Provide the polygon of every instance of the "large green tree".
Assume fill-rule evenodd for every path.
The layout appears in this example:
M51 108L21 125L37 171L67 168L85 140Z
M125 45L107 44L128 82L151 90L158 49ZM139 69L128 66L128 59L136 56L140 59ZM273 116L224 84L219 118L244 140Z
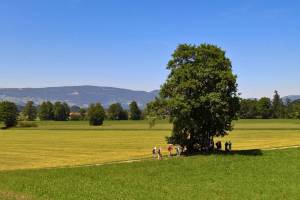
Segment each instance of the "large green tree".
M255 99L241 99L240 106L239 117L243 119L253 119L258 118L259 114L258 109L258 101Z
M71 110L69 106L65 101L63 104L65 110L65 114L67 117L68 118L70 114L71 111L69 110Z
M38 115L39 119L42 120L53 120L54 118L54 109L53 104L49 101L45 102L44 102L39 106Z
M237 92L236 76L233 74L231 62L225 55L224 51L216 46L212 45L204 44L198 46L184 44L178 46L168 64L167 69L171 71L166 81L162 86L160 93L160 101L165 102L159 105L167 104L167 108L173 123L173 127L172 136L167 138L169 143L176 144L186 147L188 151L196 151L200 149L209 149L210 141L216 136L222 136L227 135L232 128L232 120L236 119L239 108L239 98Z
M128 113L123 108L120 103L114 103L110 105L107 111L108 115L108 119L113 120L127 120L128 118Z
M88 114L89 124L93 126L98 126L102 125L105 118L105 111L101 104L99 103L95 103L97 104L91 104L88 109Z
M292 118L300 119L300 100L297 100L291 103L292 109L291 114Z
M258 102L258 108L261 118L265 119L269 119L272 118L272 104L270 98L266 97L262 97Z
M138 106L137 102L133 101L132 101L129 106L130 114L130 119L133 120L141 120L142 116L142 112Z
M34 121L36 119L37 115L37 110L35 106L34 107L34 102L32 101L28 101L25 106L22 112L22 113L26 120L30 121Z
M18 113L16 104L11 102L5 101L1 102L0 103L0 121L3 121L5 125L6 128L9 128L14 126L17 125L17 121Z
M54 108L54 120L59 121L64 121L68 120L70 111L68 105L66 103L56 102L55 101Z
M273 118L283 118L284 116L284 106L279 94L278 91L275 90L274 93L274 95L272 103L272 110Z

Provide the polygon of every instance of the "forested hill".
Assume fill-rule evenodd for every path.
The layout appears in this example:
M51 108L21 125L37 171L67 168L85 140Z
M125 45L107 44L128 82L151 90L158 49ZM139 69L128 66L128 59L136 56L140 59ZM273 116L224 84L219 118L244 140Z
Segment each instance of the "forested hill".
M69 86L67 87L58 87L36 88L4 88L0 89L0 100L6 100L14 102L19 105L24 105L28 101L32 101L36 104L39 104L44 101L62 101L66 102L70 105L74 105L86 107L91 103L100 102L102 103L104 107L108 107L111 103L120 102L124 107L128 107L129 103L134 100L138 103L140 107L145 107L146 104L152 100L158 95L159 91L155 90L150 92L141 91L137 91L125 89L109 87L89 86Z

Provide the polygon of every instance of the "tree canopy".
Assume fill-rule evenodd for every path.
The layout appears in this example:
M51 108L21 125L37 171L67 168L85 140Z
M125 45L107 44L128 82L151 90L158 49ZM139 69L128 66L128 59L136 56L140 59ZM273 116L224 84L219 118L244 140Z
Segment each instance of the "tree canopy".
M26 120L31 121L35 120L37 116L37 110L35 106L34 107L34 102L32 101L28 101L25 106L22 112L26 119Z
M53 120L54 118L54 109L53 104L49 101L45 102L43 102L40 106L39 108L38 115L41 121L42 120Z
M172 56L172 58L168 63L167 69L171 71L166 81L161 88L159 101L164 102L157 105L166 105L173 124L172 136L167 138L169 143L176 144L186 147L188 151L196 151L200 149L208 149L209 144L213 137L226 135L232 128L232 120L236 119L239 108L239 100L237 90L236 76L232 72L231 61L225 56L225 52L216 46L212 45L204 44L198 46L183 44L178 46Z
M88 114L89 124L94 126L98 126L102 125L105 118L105 111L101 104L99 103L95 103L97 104L91 104L88 110Z
M291 103L290 104L291 110L292 110L290 114L290 117L293 118L300 119L300 100L297 100Z
M260 116L264 119L268 119L272 117L272 103L270 99L271 98L264 97L262 98L258 101L258 108L260 112Z
M64 121L68 120L69 116L70 110L69 106L65 103L57 102L55 102L53 109L53 114L54 120L59 121Z
M243 119L254 119L259 117L259 113L260 113L258 109L258 101L255 99L241 99L240 104L240 106L239 117Z
M108 119L113 120L127 120L128 118L128 113L123 108L120 103L114 103L110 105L107 112L108 114Z
M17 125L17 119L18 113L16 104L11 102L5 101L1 102L0 103L0 121L3 121L5 125L6 128L12 127L16 125Z
M279 93L278 95L278 91L275 90L274 93L274 95L272 103L272 110L273 118L283 118L284 116L284 108L283 103L281 99Z
M130 119L133 120L140 120L142 117L142 113L139 107L138 106L137 102L133 101L132 101L129 106L130 114Z

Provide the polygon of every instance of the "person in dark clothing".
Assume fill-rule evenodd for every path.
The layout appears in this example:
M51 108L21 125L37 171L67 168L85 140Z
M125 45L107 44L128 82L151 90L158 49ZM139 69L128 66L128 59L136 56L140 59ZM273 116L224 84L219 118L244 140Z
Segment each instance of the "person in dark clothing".
M230 152L232 148L232 144L230 140L228 144L229 150Z
M161 148L160 146L157 152L158 158L160 160L162 160L162 155Z
M226 152L229 151L228 148L229 143L226 141L225 144L225 150Z
M221 140L220 142L219 140L216 144L217 150L221 150L222 148Z

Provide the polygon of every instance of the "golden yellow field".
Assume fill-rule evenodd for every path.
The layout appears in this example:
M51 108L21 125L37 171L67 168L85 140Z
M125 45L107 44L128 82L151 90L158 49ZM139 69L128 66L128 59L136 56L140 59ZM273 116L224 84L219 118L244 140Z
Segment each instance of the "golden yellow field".
M17 128L6 130L0 130L0 170L8 170L34 168L44 168L103 163L134 159L147 158L151 157L151 150L153 146L161 146L166 155L166 146L165 137L171 134L171 125L165 121L159 121L153 129L149 129L148 121L122 121L116 122L108 121L101 127L89 127L87 122L37 122L39 127L27 128ZM223 141L230 140L233 144L233 149L266 149L270 148L300 145L300 120L239 120L235 125L235 130L230 135L219 139Z

